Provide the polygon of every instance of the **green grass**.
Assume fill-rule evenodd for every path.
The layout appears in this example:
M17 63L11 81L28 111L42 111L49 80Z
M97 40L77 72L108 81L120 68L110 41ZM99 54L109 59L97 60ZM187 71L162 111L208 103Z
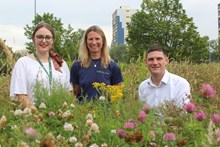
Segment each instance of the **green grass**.
M67 140L72 136L74 136L87 147L95 143L101 146L101 144L105 143L109 146L149 146L150 141L156 143L160 146L170 145L171 146L182 146L186 145L191 146L211 146L219 142L212 131L220 130L220 127L210 124L210 117L215 113L220 113L220 107L219 96L212 99L205 99L198 95L198 91L203 83L210 83L216 90L218 94L220 91L219 78L220 80L220 64L215 63L207 64L191 64L187 62L178 63L174 62L169 64L168 70L187 79L191 85L193 96L193 101L197 106L197 111L203 109L207 114L206 120L200 122L194 119L194 114L183 113L169 103L159 108L164 117L156 116L152 108L147 115L146 122L144 123L137 122L137 117L142 108L143 104L138 101L138 85L149 76L149 73L146 66L142 60L138 60L137 62L128 65L124 64L120 64L124 78L123 98L115 103L109 105L107 101L101 101L97 103L78 104L74 100L72 95L68 95L66 92L59 88L52 91L51 95L47 95L40 88L37 92L38 101L36 104L37 109L42 100L46 104L47 108L45 109L38 109L30 115L14 116L14 111L20 109L19 105L9 99L10 75L6 76L0 76L0 82L1 86L0 93L0 120L3 115L8 119L6 125L0 127L0 145L19 146L21 145L22 141L32 146L46 145L49 142L53 142L58 146L71 146L75 145ZM115 134L110 132L114 130L123 129L124 124L129 121L133 122L137 125L135 130L129 129L125 129L128 134L126 139L120 138ZM99 126L99 133L92 132L90 136L90 127L85 125L86 123L86 115L90 113L93 115L93 122ZM167 142L163 141L163 135L167 132L173 132L176 136L176 141ZM38 135L34 137L30 137L23 132L27 127L31 127L37 130ZM65 122L72 124L74 130L70 132L64 130L64 126ZM154 142L148 135L149 131L154 131L156 135L156 139ZM136 139L138 130L143 138L140 143ZM62 116L66 111L71 111L71 116L64 118ZM48 112L52 112L56 113L53 117L48 117ZM173 117L172 121L166 121L166 117ZM59 139L59 135L64 136ZM52 133L52 136L51 136L47 133ZM13 129L16 124L17 128ZM63 105L66 101L67 105ZM75 107L71 107L72 103ZM209 136L209 142L207 136Z

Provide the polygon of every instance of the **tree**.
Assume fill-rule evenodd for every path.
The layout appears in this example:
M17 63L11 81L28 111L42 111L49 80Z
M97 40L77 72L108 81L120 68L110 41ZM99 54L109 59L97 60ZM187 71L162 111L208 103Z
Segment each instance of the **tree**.
M37 14L35 18L32 22L33 25L31 26L26 25L25 30L25 36L27 36L27 38L31 40L33 31L36 25L34 24L37 24L42 21L47 23L51 25L55 31L54 51L54 52L58 52L65 60L73 62L78 56L78 49L80 42L81 39L83 35L84 31L80 29L78 31L74 32L74 29L69 25L68 24L67 29L64 28L60 18L59 19L53 16L54 15L49 13L45 13L41 16ZM32 41L27 43L26 42L27 49L29 53L35 52L34 51L34 45Z
M209 60L210 62L217 61L219 62L220 60L220 49L218 41L220 40L217 39L215 40L210 40L209 43Z
M74 32L72 27L69 24L67 28L64 32L63 35L64 40L62 46L62 50L61 54L62 52L62 57L68 61L72 63L74 60L78 58L78 51L81 40L85 31L81 29L78 29L78 30Z
M127 46L125 45L117 45L119 46L113 45L110 50L110 55L113 60L117 62L128 63L127 52L128 52L127 50Z
M133 57L137 58L143 55L144 50L151 44L158 43L164 47L168 53L170 57L178 61L179 60L187 59L192 61L199 62L203 59L205 61L208 57L208 47L207 38L201 38L199 34L196 30L197 29L194 24L192 18L188 18L185 11L182 6L179 0L144 0L141 6L141 10L134 14L131 21L128 25L128 36L126 40L129 46L129 57Z

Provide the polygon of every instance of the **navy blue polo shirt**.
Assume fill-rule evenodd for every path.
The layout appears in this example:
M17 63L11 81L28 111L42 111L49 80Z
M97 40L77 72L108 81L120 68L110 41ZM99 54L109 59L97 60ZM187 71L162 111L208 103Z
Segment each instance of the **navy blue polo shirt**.
M100 59L96 59L98 60L93 60L89 67L87 68L81 67L81 61L78 60L74 62L71 68L70 75L70 82L73 84L79 85L80 89L79 93L77 97L81 102L85 96L87 99L87 101L97 98L100 96L100 93L94 88L92 84L95 82L101 83L105 83L107 85L114 85L123 82L123 78L119 66L113 61L112 60L107 68L102 67L101 64Z

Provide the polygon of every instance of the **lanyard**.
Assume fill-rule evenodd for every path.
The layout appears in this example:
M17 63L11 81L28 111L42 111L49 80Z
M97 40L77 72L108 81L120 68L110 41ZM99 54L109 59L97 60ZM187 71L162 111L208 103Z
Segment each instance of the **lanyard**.
M34 53L33 52L34 56L38 62L44 70L48 76L49 78L49 82L51 87L52 79L52 74L51 61L50 56L48 56L49 68L49 74L48 72L45 68L44 66L35 52Z

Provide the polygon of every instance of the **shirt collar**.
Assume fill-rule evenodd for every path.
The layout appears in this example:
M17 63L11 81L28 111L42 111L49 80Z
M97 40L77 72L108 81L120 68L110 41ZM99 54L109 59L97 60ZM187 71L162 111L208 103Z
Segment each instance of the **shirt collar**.
M169 73L166 69L163 77L161 81L159 87L158 85L159 88L162 83L167 84L169 80ZM157 87L157 86L155 86L151 79L151 77L150 75L148 83L149 85Z
M169 79L169 73L166 69L165 72L165 73L161 81L162 82L165 84L167 84Z

